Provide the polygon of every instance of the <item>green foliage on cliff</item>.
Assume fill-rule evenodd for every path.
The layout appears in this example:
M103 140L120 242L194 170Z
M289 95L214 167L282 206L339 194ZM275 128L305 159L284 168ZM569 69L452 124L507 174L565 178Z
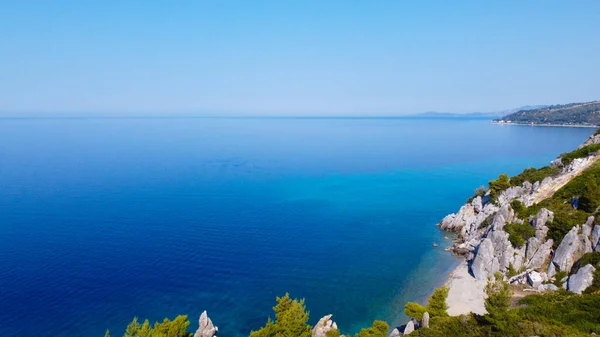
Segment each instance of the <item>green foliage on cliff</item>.
M587 157L588 156L597 152L600 150L600 144L591 144L593 145L588 145L570 152L562 154L560 157L563 164L566 165L570 164L574 159Z
M543 181L547 177L554 176L561 170L557 167L546 166L539 169L533 168L527 168L521 173L517 175L510 178L510 186L521 186L526 180L532 184L538 181Z
M524 246L527 240L528 239L534 236L536 231L534 227L527 222L521 223L512 223L508 224L504 227L504 231L506 231L509 235L509 240L514 247L520 247Z
M389 325L385 322L377 320L375 322L374 320L372 327L360 329L362 330L357 334L355 334L355 337L387 337L387 336L389 329Z
M509 188L510 187L510 183L508 175L504 173L499 176L496 180L489 181L489 188L490 194L493 198L497 196L500 192L505 190Z
M594 213L597 207L600 206L600 188L599 188L595 178L589 175L587 178L586 184L583 190L579 199L579 209L590 213Z
M185 315L178 316L172 321L166 318L160 323L156 322L152 327L147 319L141 325L138 321L136 316L126 328L124 337L192 337L191 333L187 332L187 328L189 327L190 323ZM108 335L108 330L105 335Z
M485 308L488 314L483 317L491 326L492 330L503 334L504 335L517 335L516 316L513 311L509 311L511 303L512 292L508 283L502 280L503 275L499 273L495 273L495 280L488 281L485 290L487 297L484 302Z
M404 310L404 312L406 316L412 317L418 320L421 320L425 312L427 312L427 308L420 304L415 302L409 302L405 305Z
M312 327L307 324L309 318L309 314L304 304L304 299L299 300L295 299L291 299L287 292L284 297L276 297L277 304L273 309L275 313L275 320L274 322L269 318L265 326L259 330L250 332L250 337L310 337L312 333Z
M576 273L580 268L590 264L596 268L596 271L594 272L593 281L591 285L583 292L587 294L592 294L600 291L600 252L591 252L583 255L574 265L570 273Z
M332 329L326 332L326 337L341 337L340 332L338 329Z
M600 101L594 101L582 103L574 103L562 105L555 105L529 110L521 110L503 117L499 120L506 121L510 121L514 123L533 124L538 124L583 125L600 125Z

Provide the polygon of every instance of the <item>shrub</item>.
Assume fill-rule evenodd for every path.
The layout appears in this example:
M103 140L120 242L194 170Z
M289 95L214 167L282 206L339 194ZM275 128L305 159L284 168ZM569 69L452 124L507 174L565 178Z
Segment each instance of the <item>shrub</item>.
M518 330L516 326L516 322L517 318L513 312L509 312L509 310L511 303L512 292L508 283L502 280L502 275L499 273L495 273L495 280L489 280L486 286L485 291L487 297L484 302L485 308L488 314L484 316L484 319L492 326L495 331L502 333L503 336L514 336L518 335Z
M509 235L509 240L514 247L521 247L525 244L528 239L534 236L536 231L535 228L525 221L524 223L512 223L505 226L504 229Z
M510 186L508 175L504 173L499 176L496 180L489 181L489 187L490 193L492 197L496 197L500 192L505 190L509 188Z
M594 177L588 176L586 184L583 190L579 199L579 209L590 213L594 213L597 207L600 206L600 189Z
M479 196L482 197L487 193L487 189L483 186L479 186L475 191L475 196Z
M412 317L420 321L422 318L425 312L427 312L427 308L418 303L412 302L408 302L405 306L404 308L404 312L407 316Z
M510 178L510 182L511 186L521 186L526 180L533 184L538 181L543 181L547 177L554 176L559 172L559 168L557 167L546 166L539 169L533 168L527 168L521 173L517 175Z
M136 316L127 327L125 332L124 337L192 337L191 333L187 332L187 328L189 327L190 323L187 318L187 316L178 316L172 321L166 318L160 323L156 322L152 328L148 320L145 320L142 325L138 321ZM107 330L105 336L110 336Z
M355 337L387 337L387 334L389 329L389 325L385 322L376 320L375 322L374 320L372 327L368 328L365 328L361 329L360 333L356 334L355 333Z
M328 331L327 330L325 337L340 337L340 331L337 329L332 329Z
M573 151L568 153L562 154L560 157L564 165L567 165L571 163L574 159L587 157L588 156L600 150L600 144L592 144Z

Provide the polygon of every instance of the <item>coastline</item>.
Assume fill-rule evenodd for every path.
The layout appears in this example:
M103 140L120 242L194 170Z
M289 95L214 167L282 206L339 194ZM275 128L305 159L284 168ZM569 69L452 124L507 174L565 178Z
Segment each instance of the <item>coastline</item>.
M448 306L448 314L451 316L457 316L471 313L482 314L487 313L484 306L485 292L485 287L488 281L482 280L478 280L469 273L467 260L463 258L459 265L448 275L448 279L444 285L449 289L446 302Z
M600 126L595 125L579 124L548 124L522 123L512 122L508 123L506 122L502 122L492 121L491 124L504 125L526 126L531 126L552 127L566 127L587 128L600 128Z

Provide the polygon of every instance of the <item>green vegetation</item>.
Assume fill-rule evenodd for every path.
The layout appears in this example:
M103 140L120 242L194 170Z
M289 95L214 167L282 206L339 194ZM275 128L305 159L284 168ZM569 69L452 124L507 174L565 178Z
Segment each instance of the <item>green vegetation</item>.
M389 326L386 322L376 320L375 322L374 320L372 327L368 328L365 328L361 329L360 333L356 334L355 333L355 337L387 337Z
M494 198L502 191L506 190L510 187L510 183L508 175L504 173L499 176L496 180L489 181L489 187L490 195Z
M285 296L276 298L278 303L273 309L275 313L275 321L273 321L269 318L266 325L258 331L253 331L250 333L250 337L310 337L312 333L312 329L310 325L307 324L309 316L309 314L304 304L304 299L299 300L295 299L291 299L287 292Z
M448 315L447 311L448 307L446 301L448 294L449 288L445 286L433 290L435 291L429 299L427 306L422 305L414 302L408 302L405 306L404 312L407 316L412 317L418 320L421 320L425 312L429 313L430 317L447 317Z
M133 320L126 328L124 337L192 337L191 333L187 332L187 329L190 324L186 316L178 316L172 321L166 318L160 323L156 322L152 327L147 319L141 325L138 321L136 316ZM110 336L109 332L107 331L104 336Z
M501 121L528 124L543 124L578 125L600 125L600 101L592 101L594 102L574 103L563 105L556 105L528 110L521 110L506 116L500 119Z
M574 151L562 154L560 157L563 164L566 165L570 164L574 159L587 157L588 156L597 152L600 150L600 144L591 144L593 145L588 145L579 149L574 150Z
M504 227L504 231L506 231L509 235L509 240L514 247L520 247L524 246L528 238L535 236L536 229L527 222L521 223L512 223L508 224Z
M586 184L583 190L579 199L579 209L591 213L595 213L596 209L600 206L600 189L594 177L588 176L587 179Z
M508 283L502 280L503 275L497 272L494 276L496 280L490 280L486 286L485 290L487 297L484 302L485 308L488 314L483 317L491 326L494 331L502 333L505 335L517 335L516 318L513 312L509 310L511 303L512 292Z
M526 180L532 184L538 181L543 181L547 177L556 175L559 171L558 167L545 166L539 169L533 168L527 168L521 173L517 175L510 178L510 182L511 186L521 186Z

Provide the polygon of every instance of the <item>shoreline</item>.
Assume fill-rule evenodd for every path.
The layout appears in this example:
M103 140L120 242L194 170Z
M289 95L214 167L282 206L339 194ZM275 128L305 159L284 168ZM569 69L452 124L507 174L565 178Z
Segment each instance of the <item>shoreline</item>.
M446 301L448 307L447 311L450 316L455 316L466 315L472 312L473 313L482 315L486 313L484 305L485 293L485 287L488 281L482 280L478 280L469 273L468 262L464 257L457 267L453 271L448 274L448 278L444 285L449 289Z
M528 126L555 127L566 127L587 128L600 128L600 126L595 125L577 124L542 124L528 123L524 123L510 122L512 123L502 122L493 121L490 123L498 125L507 125L524 126Z

